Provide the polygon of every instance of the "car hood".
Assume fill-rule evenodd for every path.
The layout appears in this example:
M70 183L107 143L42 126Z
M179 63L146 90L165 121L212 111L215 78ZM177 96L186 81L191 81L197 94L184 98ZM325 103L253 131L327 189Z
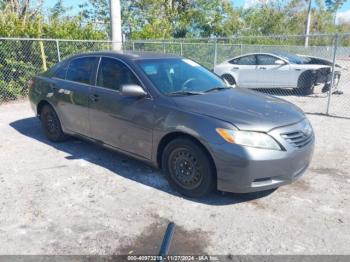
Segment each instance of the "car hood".
M280 99L254 91L240 88L230 88L232 89L214 92L202 95L180 96L173 98L178 107L188 111L216 118L232 124L242 130L247 130L267 132L274 128L295 123L301 120L305 117L301 110L287 101Z
M305 64L310 64L325 65L331 67L332 67L333 63L331 60L326 59L318 57L311 56L301 55L298 54L298 56L302 57L306 57L306 58L310 59L310 62L309 62ZM336 67L341 68L343 67L338 64L335 64Z

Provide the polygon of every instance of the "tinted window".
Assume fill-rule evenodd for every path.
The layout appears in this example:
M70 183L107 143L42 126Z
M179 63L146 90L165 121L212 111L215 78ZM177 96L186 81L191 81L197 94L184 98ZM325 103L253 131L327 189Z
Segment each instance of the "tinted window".
M261 65L274 65L275 63L275 61L279 60L279 59L273 56L267 55L258 55L257 58L258 64Z
M285 52L272 52L275 54L281 57L282 57L287 60L291 63L298 64L303 64L303 63L308 61L310 59L307 57L302 57Z
M78 58L71 61L68 68L66 78L68 80L88 84L92 83L90 81L93 75L95 66L97 59L96 57L85 57L83 58Z
M58 67L54 72L52 76L53 77L55 77L61 79L65 79L67 70L67 66L66 65L62 65Z
M247 56L244 56L230 61L230 63L240 65L256 65L256 62L255 55L251 55Z
M219 87L227 87L224 81L208 70L191 60L185 59L170 58L168 59L150 59L138 61L138 64L146 75L159 91L166 95L174 92L187 91L204 92L212 88Z
M62 61L56 64L48 70L46 72L42 73L42 75L50 77L55 77L63 79L65 79L65 75L67 67L67 65L66 61Z
M99 68L97 82L97 86L99 86L115 90L120 90L122 85L132 84L141 85L140 83L131 70L123 63L115 59L111 58L102 58Z

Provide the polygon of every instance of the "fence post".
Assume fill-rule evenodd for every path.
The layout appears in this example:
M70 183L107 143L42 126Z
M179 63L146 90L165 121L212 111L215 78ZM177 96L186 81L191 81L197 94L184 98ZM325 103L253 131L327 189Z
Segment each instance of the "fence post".
M132 51L135 52L135 43L136 42L132 41Z
M181 40L180 45L180 55L183 56L183 44Z
M59 40L56 39L56 45L57 53L58 61L61 61L61 58L59 44Z
M334 85L335 69L336 57L339 40L339 37L338 32L335 36L335 39L333 52L333 56L332 71L331 82L328 93L328 98L326 114L329 115L329 111L331 98L333 86Z
M163 39L163 52L165 55L166 51L165 41Z
M216 66L217 62L217 39L215 39L214 48L214 67L213 68Z

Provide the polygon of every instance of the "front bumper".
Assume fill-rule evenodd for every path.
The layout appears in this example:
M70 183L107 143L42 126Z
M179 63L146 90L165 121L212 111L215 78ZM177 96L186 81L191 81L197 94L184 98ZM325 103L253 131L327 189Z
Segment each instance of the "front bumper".
M303 174L309 165L313 154L315 138L313 133L310 142L301 148L296 148L281 136L281 134L299 128L300 122L293 125L272 130L269 134L275 138L285 149L285 151L281 151L261 149L250 147L244 147L227 143L220 145L215 145L211 147L213 156L217 171L217 184L218 190L237 193L243 193L261 191L279 187L283 185L291 183Z

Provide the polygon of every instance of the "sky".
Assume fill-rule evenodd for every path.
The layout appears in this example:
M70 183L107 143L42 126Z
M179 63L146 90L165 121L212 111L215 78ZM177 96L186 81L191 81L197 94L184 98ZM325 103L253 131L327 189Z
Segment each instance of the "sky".
M339 21L346 22L350 22L350 0L347 0L339 11L338 10L337 19ZM274 1L272 0L233 0L234 6L241 7L241 6L246 7L252 6L259 2ZM64 4L67 6L71 6L73 7L71 11L72 14L77 13L79 9L78 5L83 3L87 1L85 0L64 0ZM51 8L57 1L58 0L44 0L44 8Z

